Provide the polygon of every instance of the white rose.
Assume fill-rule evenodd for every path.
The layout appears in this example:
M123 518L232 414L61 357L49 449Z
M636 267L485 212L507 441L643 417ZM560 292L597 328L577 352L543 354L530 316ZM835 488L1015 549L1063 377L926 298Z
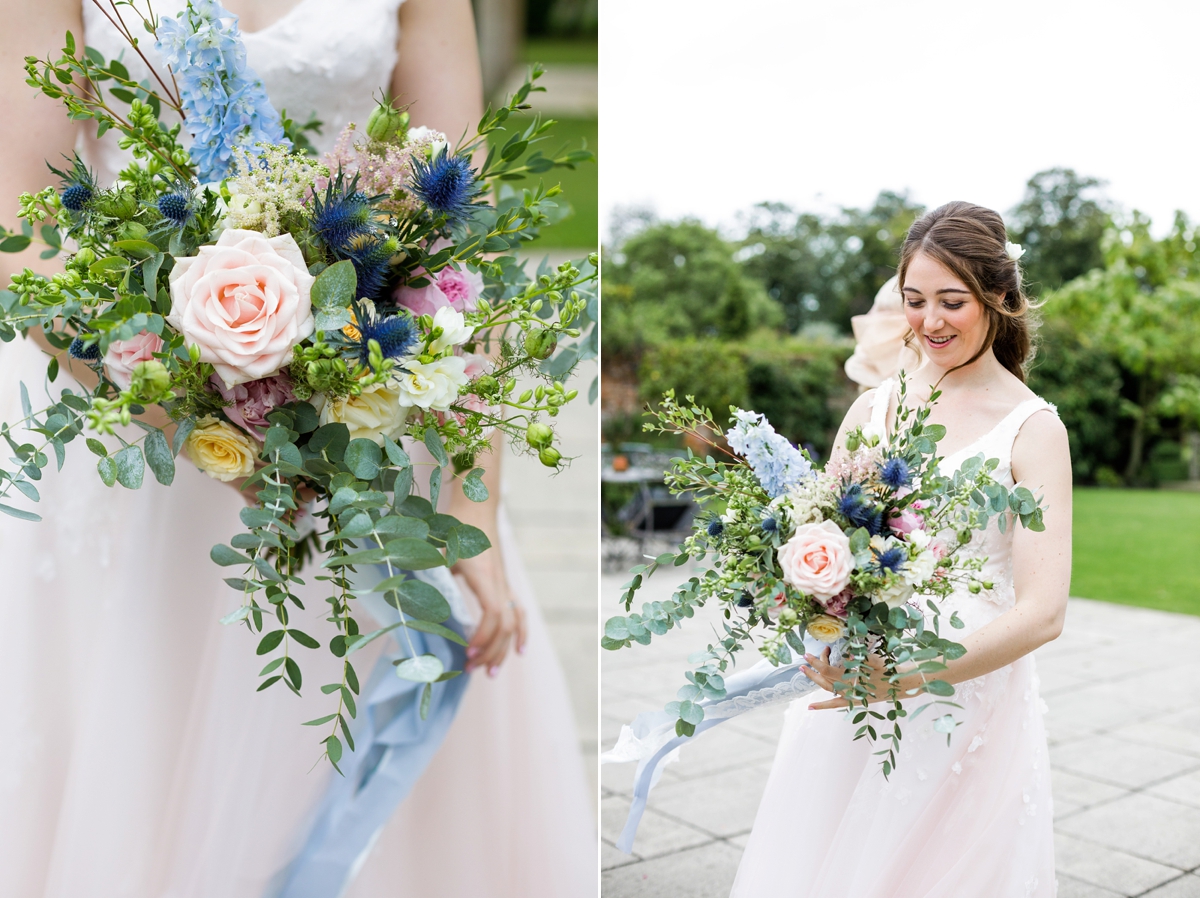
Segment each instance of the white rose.
M320 424L342 423L347 425L351 439L361 438L370 440L382 446L385 436L394 437L402 430L410 409L401 405L398 392L394 384L378 383L364 387L360 395L331 400L320 394L314 395L312 402L318 410Z
M876 597L878 601L883 602L890 608L898 607L906 602L913 593L913 586L902 577L896 577L892 584L881 590Z
M929 544L931 538L925 530L917 528L908 533L908 541L919 549L925 549Z
M907 581L914 586L921 584L931 578L937 566L937 560L932 551L925 550L921 552L914 558L909 561L904 572Z
M449 305L438 309L433 318L433 324L434 328L442 327L443 333L430 344L430 352L435 353L440 353L451 347L463 344L469 340L474 334L474 327L464 324L464 315Z
M460 388L469 381L466 371L466 360L458 356L449 356L429 363L407 362L395 380L400 405L408 407L416 406L426 410L446 411L457 398Z

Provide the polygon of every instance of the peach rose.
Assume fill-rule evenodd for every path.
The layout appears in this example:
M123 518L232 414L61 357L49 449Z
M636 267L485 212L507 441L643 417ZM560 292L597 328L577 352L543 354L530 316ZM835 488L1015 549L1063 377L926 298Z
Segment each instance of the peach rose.
M166 320L182 333L188 345L198 345L202 361L211 363L227 387L274 375L290 360L293 347L313 333L314 323L311 306L311 287L315 278L309 274L301 251L289 233L269 238L255 231L232 229L222 232L215 246L201 246L196 257L177 258L169 279L173 306Z
M145 330L126 341L115 340L110 343L104 358L104 365L108 378L122 390L128 390L131 383L133 369L136 363L153 360L155 352L161 352L163 344L162 338Z
M837 525L830 521L800 525L789 541L779 549L777 555L785 581L805 593L813 596L823 603L829 601L847 586L853 566L853 558L848 538Z

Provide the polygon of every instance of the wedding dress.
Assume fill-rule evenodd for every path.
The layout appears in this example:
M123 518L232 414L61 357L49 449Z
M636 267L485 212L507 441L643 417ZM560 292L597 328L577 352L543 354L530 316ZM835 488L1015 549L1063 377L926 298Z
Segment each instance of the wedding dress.
M821 692L790 705L770 776L731 894L732 898L822 898L836 894L861 898L1041 898L1055 895L1050 769L1034 658L1029 654L1009 666L955 686L957 726L948 748L945 735L935 731L930 711L904 724L897 768L885 781L870 743L851 740L855 727L841 711L807 711L808 704L830 697ZM966 627L948 632L959 640L1013 608L1012 528L1001 534L994 520L986 531L977 532L965 551L988 557L980 578L995 585L975 596L964 589L942 602L942 626L956 611ZM993 476L1012 489L1011 454L1016 435L1030 415L1053 406L1036 397L1020 404L987 435L942 460L941 470L949 473L978 452L1001 463ZM882 429L896 381L888 379L876 390L871 423ZM917 698L905 702L911 711L927 699Z
M299 724L335 710L318 686L340 680L340 663L325 648L303 654L303 699L277 687L255 694L262 659L254 654L255 636L216 622L240 601L208 558L208 548L240 531L240 497L181 459L170 489L148 480L138 492L104 487L78 440L63 470L40 481L42 523L25 523L0 515L0 798L0 895L10 898L257 898L277 894L308 848L318 807L339 785L326 763L315 765L323 732ZM529 638L524 657L510 656L494 679L472 675L446 739L405 801L356 860L355 876L342 893L350 898L445 896L564 898L594 895L596 878L594 822L563 677L505 519L500 517L500 541L513 591L528 612ZM304 0L281 20L260 32L244 34L249 59L276 106L303 122L312 111L325 123L318 147L328 148L348 121L366 121L373 93L388 85L396 57L399 0ZM34 401L73 383L61 375L53 387L45 382L45 357L31 340L0 345L0 420L21 418L17 382L24 381ZM111 58L125 46L91 2L83 3L86 42ZM104 184L125 161L111 134L106 141L84 140L85 155ZM293 623L311 633L326 634L323 595L308 570L305 611ZM364 682L378 656L395 647L382 638L362 652L356 668ZM155 12L173 15L182 0L156 0ZM302 886L285 894L337 895L339 891L304 891Z

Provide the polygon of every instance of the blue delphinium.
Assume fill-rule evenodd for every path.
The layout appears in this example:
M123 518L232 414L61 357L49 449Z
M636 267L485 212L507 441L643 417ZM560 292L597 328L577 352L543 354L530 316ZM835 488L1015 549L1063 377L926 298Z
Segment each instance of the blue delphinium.
M907 554L903 548L898 546L893 546L881 552L873 549L877 565L881 573L888 571L895 573L902 569L907 558Z
M202 182L219 180L229 174L235 148L243 148L254 154L256 144L287 144L280 116L270 103L261 80L246 64L246 52L235 17L214 0L191 0L186 9L174 17L163 17L159 23L156 48L171 68L178 86L187 129L192 137L191 156Z
M369 340L378 341L384 358L398 358L409 353L418 341L419 337L415 323L409 314L403 313L382 318L376 318L374 314L367 312L357 326L360 333L360 354L363 364L367 364L369 352Z
M892 457L883 462L880 467L880 477L882 482L892 490L896 490L908 485L911 479L911 472L905 459L898 457Z
M445 146L435 156L427 162L420 158L414 160L411 187L414 194L432 211L443 214L452 220L465 218L471 214L473 201L482 193L468 157L450 154Z
M69 355L73 358L85 361L94 362L100 359L99 345L96 341L86 345L82 337L76 336L72 341L68 349Z
M783 495L792 487L813 475L812 465L803 453L782 436L777 433L761 414L737 409L735 414L736 424L725 434L727 442L732 449L747 460L763 488L773 498Z

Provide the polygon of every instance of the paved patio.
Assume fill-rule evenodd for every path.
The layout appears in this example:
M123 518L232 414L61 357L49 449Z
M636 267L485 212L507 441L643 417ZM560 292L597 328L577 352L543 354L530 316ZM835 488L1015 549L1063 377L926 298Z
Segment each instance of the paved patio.
M1072 598L1063 637L1037 652L1051 746L1059 898L1200 898L1200 628L1199 618ZM635 764L605 765L601 772L602 848L602 895L607 898L727 898L768 775L786 704L745 714L684 749L681 762L667 767L648 804L632 857L613 846L626 817ZM605 750L613 745L622 725L638 712L663 706L681 683L687 653L706 645L717 610L709 608L683 631L674 631L649 646L602 653L601 740ZM601 616L605 619L618 611L619 588L629 577L606 574L601 579ZM677 580L668 575L644 588L642 602L668 596ZM1117 652L1129 645L1142 647L1137 652Z

